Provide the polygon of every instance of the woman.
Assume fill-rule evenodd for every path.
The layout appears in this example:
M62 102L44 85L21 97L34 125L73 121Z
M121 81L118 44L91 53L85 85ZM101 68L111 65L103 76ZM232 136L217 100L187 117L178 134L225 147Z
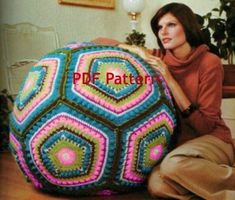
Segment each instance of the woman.
M150 175L148 183L148 189L152 195L165 198L188 199L196 199L197 196L205 199L222 200L235 200L235 173L232 167L234 160L234 152L230 130L225 124L221 116L220 108L222 96L222 89L223 69L219 58L208 51L208 47L204 44L200 29L195 16L190 8L183 4L177 3L170 3L161 8L151 20L151 26L161 50L154 50L151 55L148 50L134 46L129 46L124 44L118 45L138 54L152 66L160 71L168 84L177 105L177 109L180 113L180 120L179 124L180 130L177 136L177 145L164 159L161 164L154 169Z

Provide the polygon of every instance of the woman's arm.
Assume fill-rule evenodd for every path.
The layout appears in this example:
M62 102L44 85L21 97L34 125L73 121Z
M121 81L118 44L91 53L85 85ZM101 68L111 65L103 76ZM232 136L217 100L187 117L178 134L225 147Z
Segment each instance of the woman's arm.
M159 58L155 56L149 55L148 56L146 61L161 73L167 83L176 102L179 108L182 112L186 111L192 103L190 101L188 97L187 97L182 89L178 83L174 78L170 72L167 65Z
M147 62L154 68L158 70L162 75L167 83L178 106L181 111L185 111L191 104L191 103L188 98L183 91L180 86L177 82L173 77L168 69L168 67L159 57L153 56L149 50L145 48L136 46L135 45L119 44L118 46L122 48L126 49L137 54L141 57Z
M222 88L223 72L223 68L220 62L219 58L211 62L209 66L205 64L200 71L200 78L198 98L197 99L198 109L187 118L186 121L190 126L197 130L200 135L206 134L211 132L215 127L221 119L221 111L220 109L222 97Z
M134 45L130 45L122 43L121 43L117 45L119 46L118 47L122 48L134 53L138 54L142 59L147 60L148 58L151 54L151 50L147 49L148 48L141 47Z
M211 132L217 122L220 115L220 107L222 95L222 78L223 76L222 67L219 59L210 58L210 67L207 63L203 65L200 73L200 81L197 108L195 111L190 114L186 120L188 124L194 128L198 133L202 135ZM170 72L167 65L158 57L151 54L147 49L141 48L137 46L132 46L124 44L120 44L119 46L123 48L138 54L141 57L153 67L157 69L162 75L167 83L178 106L182 113L189 108L192 104L192 103L187 96L178 83L174 78Z

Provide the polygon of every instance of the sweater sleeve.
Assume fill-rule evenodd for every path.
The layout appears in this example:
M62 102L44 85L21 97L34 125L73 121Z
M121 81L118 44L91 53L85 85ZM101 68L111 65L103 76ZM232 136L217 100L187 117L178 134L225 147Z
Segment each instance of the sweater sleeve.
M213 56L212 62L210 59L210 66L208 66L208 63L203 66L199 69L199 91L196 104L197 104L197 110L192 113L186 121L189 125L197 131L199 135L210 134L216 126L221 117L221 113L220 109L222 97L222 90L223 72L223 68L219 58Z

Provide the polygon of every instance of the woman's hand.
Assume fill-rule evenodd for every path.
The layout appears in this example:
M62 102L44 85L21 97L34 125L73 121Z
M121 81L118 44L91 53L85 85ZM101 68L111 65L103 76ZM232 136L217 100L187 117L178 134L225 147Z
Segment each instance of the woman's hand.
M122 44L117 45L122 48L126 49L137 54L141 57L149 64L155 69L157 69L161 74L164 78L168 85L177 104L178 105L180 110L183 111L191 105L191 103L187 96L186 96L184 92L180 86L174 78L169 70L167 65L158 57L151 55L148 51L148 50L142 47L140 47L132 45Z
M154 68L158 70L164 78L168 85L177 104L180 110L183 111L191 105L191 103L187 96L186 96L184 92L180 86L174 78L169 70L167 65L158 57L150 55L146 61Z
M117 45L122 48L126 49L137 54L149 64L154 68L158 70L162 75L168 84L170 84L173 79L173 78L169 70L168 71L168 66L158 57L151 55L147 49L143 47L139 47L134 45L121 44Z
M157 69L161 74L169 85L170 84L174 81L174 79L170 71L169 70L167 65L158 57L151 55L149 55L146 61L149 64L155 69Z

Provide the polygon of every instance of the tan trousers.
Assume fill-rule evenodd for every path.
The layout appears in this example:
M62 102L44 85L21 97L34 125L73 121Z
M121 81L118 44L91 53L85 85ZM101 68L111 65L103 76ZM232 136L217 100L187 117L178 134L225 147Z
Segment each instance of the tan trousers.
M235 168L232 167L234 162L234 151L232 146L211 135L206 135L187 142L171 151L164 159L161 164L154 169L150 175L148 185L149 192L154 196L166 198L185 199L190 199L196 195L204 199L213 200L235 200Z

